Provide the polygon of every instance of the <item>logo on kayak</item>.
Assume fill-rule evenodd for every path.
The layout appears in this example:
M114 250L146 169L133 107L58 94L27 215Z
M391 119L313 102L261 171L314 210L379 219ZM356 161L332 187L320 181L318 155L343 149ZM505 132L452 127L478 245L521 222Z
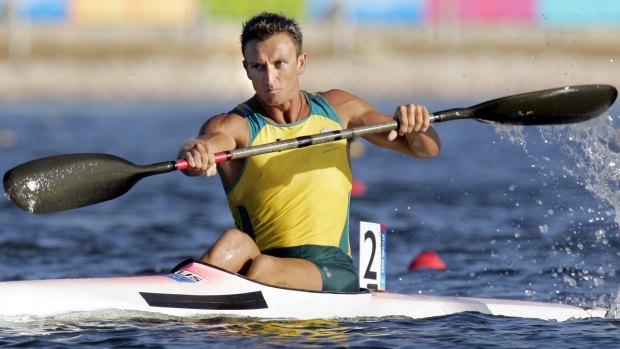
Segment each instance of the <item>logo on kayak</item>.
M186 283L197 283L202 282L207 280L198 275L186 270L179 270L174 273L168 274L167 276L179 282Z

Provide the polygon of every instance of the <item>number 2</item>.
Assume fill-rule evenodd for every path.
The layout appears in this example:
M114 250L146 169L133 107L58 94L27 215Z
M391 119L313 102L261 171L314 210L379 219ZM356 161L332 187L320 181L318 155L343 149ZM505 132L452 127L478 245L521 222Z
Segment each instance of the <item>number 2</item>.
M371 241L372 247L370 259L367 265L366 272L365 270L364 277L365 279L376 280L378 274L374 271L369 270L373 264L373 263L375 256L376 248L376 244L377 244L375 236L373 232L369 230L365 233L364 237L364 241L368 240L369 238Z

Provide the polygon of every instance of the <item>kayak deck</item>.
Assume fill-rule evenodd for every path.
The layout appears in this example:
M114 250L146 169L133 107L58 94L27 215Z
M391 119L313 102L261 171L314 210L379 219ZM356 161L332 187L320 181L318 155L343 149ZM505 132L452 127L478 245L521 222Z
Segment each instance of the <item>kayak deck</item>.
M159 317L163 314L177 317L234 316L279 319L318 319L386 317L396 316L417 319L443 316L463 312L476 312L490 315L560 321L572 319L599 318L606 315L607 310L602 308L589 309L568 305L538 302L496 299L399 294L395 293L362 291L357 293L316 292L276 287L256 282L239 275L193 260L188 260L176 267L167 275L103 278L63 279L0 282L0 318L7 320L30 316L45 317L77 312L98 312L111 310L134 311Z

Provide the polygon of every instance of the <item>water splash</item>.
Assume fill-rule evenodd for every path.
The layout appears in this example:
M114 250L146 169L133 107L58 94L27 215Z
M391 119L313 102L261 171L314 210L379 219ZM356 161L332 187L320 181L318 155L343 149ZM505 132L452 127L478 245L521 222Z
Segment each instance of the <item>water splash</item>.
M545 139L555 140L560 146L562 152L574 161L574 166L563 166L565 173L574 178L586 189L613 206L616 225L620 224L620 172L620 130L614 129L614 120L612 116L598 118L588 122L569 126L554 128L540 128L541 135Z
M518 144L523 147L523 148L526 153L528 152L527 147L526 137L524 133L524 126L518 126L498 124L494 124L496 133L503 139L507 138L510 142L514 144Z
M620 119L607 115L586 122L564 126L544 127L537 128L544 143L557 145L564 156L571 160L571 165L563 161L562 171L568 176L574 178L577 183L598 197L608 202L613 208L613 213L616 226L620 225L620 173L620 129L614 128L614 119ZM544 163L552 160L546 156L538 157L530 154L526 135L523 127L513 127L497 126L496 131L501 137L521 146L524 150L534 161L533 165L544 171ZM606 212L599 212L603 216L607 216ZM544 178L549 174L543 173Z
M620 318L620 295L613 302L613 295L617 278L614 263L610 263L610 259L615 254L620 235L620 129L615 128L620 122L620 116L604 115L583 123L568 125L525 128L496 128L500 137L522 147L539 175L537 179L543 187L554 191L552 195L570 195L576 187L592 194L593 201L585 197L578 201L570 197L560 199L557 209L567 216L559 227L560 234L549 233L556 227L557 218L538 226L539 233L546 236L545 240L550 242L552 251L559 254L564 265L552 274L558 281L556 290L563 302L585 306L611 306L608 317ZM590 288L589 296L584 298L572 290ZM567 191L563 189L564 184L574 187ZM554 210L548 216L554 215Z

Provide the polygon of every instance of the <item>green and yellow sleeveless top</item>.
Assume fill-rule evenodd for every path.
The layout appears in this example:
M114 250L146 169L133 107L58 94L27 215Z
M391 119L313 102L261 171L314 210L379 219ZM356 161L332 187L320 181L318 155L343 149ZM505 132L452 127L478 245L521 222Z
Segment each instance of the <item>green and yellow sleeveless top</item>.
M346 140L333 142L285 151L254 156L247 158L239 176L226 191L228 202L237 227L253 237L261 251L279 248L307 245L333 246L340 248L347 254L351 255L348 230L350 193L352 186L352 176ZM319 94L303 93L310 108L309 116L299 121L288 124L276 124L258 113L246 103L238 105L232 112L245 118L249 126L249 145L253 146L312 134L343 129L341 122L330 104Z

